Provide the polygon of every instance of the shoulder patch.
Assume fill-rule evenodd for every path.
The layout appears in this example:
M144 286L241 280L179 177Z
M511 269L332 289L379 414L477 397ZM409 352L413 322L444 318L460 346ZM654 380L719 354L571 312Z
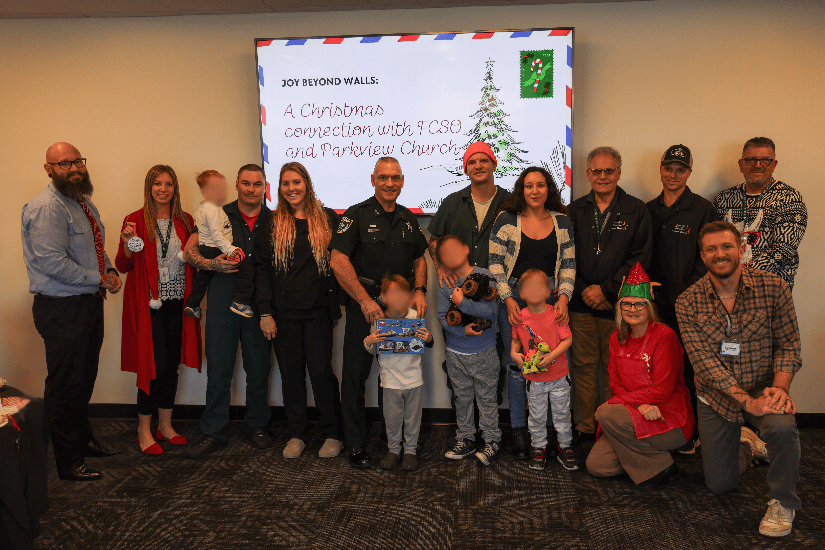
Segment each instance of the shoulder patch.
M346 232L351 226L354 221L346 216L342 217L337 229L337 233L341 234Z

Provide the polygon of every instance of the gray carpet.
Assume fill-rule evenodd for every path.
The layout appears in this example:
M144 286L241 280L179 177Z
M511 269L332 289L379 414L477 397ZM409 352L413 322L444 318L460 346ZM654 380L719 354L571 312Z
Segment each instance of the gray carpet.
M681 477L653 493L638 492L627 478L595 479L583 470L568 473L556 461L540 472L528 470L526 462L515 462L506 450L491 467L484 467L473 457L454 462L442 458L454 435L454 426L425 426L422 433L425 443L417 472L383 471L376 466L386 449L373 428L367 445L375 466L370 471L353 471L345 458L319 460L320 438L312 441L300 459L287 461L280 454L288 438L283 425L272 425L277 445L266 451L253 450L242 437L240 423L232 422L230 446L201 461L186 460L180 447L163 444L167 452L159 457L142 456L135 441L136 420L93 420L99 440L122 449L120 456L104 459L87 459L87 464L105 471L104 480L84 483L59 481L51 458L49 485L50 510L42 519L42 532L36 548L68 550L233 549L487 549L516 548L614 549L825 548L825 430L801 430L802 461L799 491L803 505L790 536L778 540L759 536L757 527L768 503L765 465L749 469L734 492L721 497L713 496L703 484L700 455L677 457ZM176 428L193 442L199 436L197 422L178 422ZM580 464L584 463L589 444L581 449Z

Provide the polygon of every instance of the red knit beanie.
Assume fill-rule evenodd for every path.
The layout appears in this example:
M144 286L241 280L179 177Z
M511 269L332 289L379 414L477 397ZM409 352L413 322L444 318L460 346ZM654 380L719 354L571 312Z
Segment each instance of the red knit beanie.
M469 145L463 157L463 165L464 173L467 174L467 166L469 158L476 153L483 153L489 157L493 164L493 170L495 170L497 166L497 160L491 148L485 143L480 140Z

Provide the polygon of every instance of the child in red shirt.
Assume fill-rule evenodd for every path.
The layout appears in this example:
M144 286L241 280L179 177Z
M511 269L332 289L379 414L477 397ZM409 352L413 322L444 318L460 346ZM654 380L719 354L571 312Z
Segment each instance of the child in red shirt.
M570 411L570 383L568 377L568 363L565 353L572 343L572 334L566 322L560 325L555 322L555 310L546 303L551 293L549 278L544 272L537 269L530 269L523 274L519 281L519 293L527 305L521 312L522 324L513 327L513 338L511 348L511 356L517 365L523 365L539 353L538 372L523 375L527 382L527 393L529 409L528 429L531 435L533 450L533 457L529 468L543 470L547 460L547 433L548 395L552 412L553 424L557 432L559 445L557 459L568 470L578 470L575 453L571 446L572 438L572 427Z

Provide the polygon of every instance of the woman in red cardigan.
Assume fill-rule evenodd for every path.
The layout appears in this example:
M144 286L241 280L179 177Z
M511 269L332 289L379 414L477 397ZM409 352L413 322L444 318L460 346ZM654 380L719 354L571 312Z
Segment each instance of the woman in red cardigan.
M613 397L598 409L596 417L600 425L598 438L587 460L587 469L593 476L606 477L615 476L625 472L640 489L651 489L676 476L678 469L669 451L688 445L694 428L694 417L687 388L683 380L683 350L674 331L661 323L653 305L650 281L638 262L631 271L621 289L616 307L617 330L611 337L609 345L609 386Z
M187 440L172 428L171 419L178 381L178 369L180 364L201 370L201 336L199 320L184 315L184 303L191 290L195 270L185 262L181 251L193 229L192 217L181 210L178 180L171 166L155 165L146 174L144 193L144 207L124 219L116 262L117 270L127 274L124 295L122 329L121 370L137 373L138 444L144 453L153 455L162 454L163 450L155 439L178 445L186 444ZM158 428L153 437L150 424L155 408L159 418Z

